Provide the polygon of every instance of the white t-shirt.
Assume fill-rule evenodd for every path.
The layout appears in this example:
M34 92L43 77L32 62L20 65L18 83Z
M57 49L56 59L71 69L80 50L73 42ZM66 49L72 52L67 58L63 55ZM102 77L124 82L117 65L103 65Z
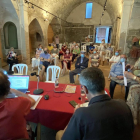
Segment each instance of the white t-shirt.
M112 56L112 57L109 61L109 62L113 62L112 61L116 63L120 61L120 56L114 56L116 55Z

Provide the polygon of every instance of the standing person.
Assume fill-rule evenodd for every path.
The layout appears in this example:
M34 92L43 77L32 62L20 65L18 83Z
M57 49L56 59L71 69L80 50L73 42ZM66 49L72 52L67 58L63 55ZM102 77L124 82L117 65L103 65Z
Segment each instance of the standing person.
M59 48L59 37L60 36L56 35L55 39L55 43L58 50Z
M40 45L38 49L37 48L35 58L32 58L32 70L34 70L34 68L38 66L40 63L40 54L44 52L41 45Z
M79 79L82 89L88 99L89 103L88 107L80 107L80 105L76 106L75 110L74 108L74 113L64 131L58 131L58 132L56 136L56 140L132 140L133 138L134 125L133 120L132 114L129 107L128 107L124 101L111 99L108 95L106 95L104 90L105 88L105 78L102 71L99 69L95 67L91 67L86 69L82 71Z
M11 47L7 55L7 62L9 65L9 71L13 70L12 69L13 64L18 64L18 60L17 56L18 56L16 52L14 52L14 48L12 47Z
M44 48L44 53L41 53L40 56L40 66L38 66L42 69L41 73L40 80L43 81L44 71L45 73L47 68L50 64L50 55L47 51L47 48Z
M62 48L59 53L59 59L60 61L60 56L64 55L67 49L67 46L65 45L63 45Z
M73 84L75 83L74 78L74 76L81 73L81 71L88 67L88 63L89 59L85 57L85 52L83 51L81 51L81 56L77 58L77 60L75 64L75 70L74 70L69 73L70 83L74 83Z
M51 52L51 61L54 61L54 64L57 65L58 61L58 57L59 51L57 47L55 46L57 45L55 45Z
M111 44L108 44L108 46L106 50L108 52L109 56L110 59L113 53L113 47L112 49Z
M71 65L72 55L70 54L70 50L68 49L67 48L66 53L64 53L62 60L63 60L62 63L62 67L63 71L62 74L63 76L68 69L70 70L71 69Z
M7 76L2 72L0 70L0 140L15 140L23 138L24 139L29 139L29 137L26 128L26 120L25 118L30 111L30 109L35 103L34 99L33 99L29 96L28 95L16 90L12 89L10 89L10 83ZM6 98L9 93L9 92L13 93L18 97L16 98L10 99L6 99Z
M72 52L73 55L72 58L72 63L74 61L76 57L80 54L80 49L78 45L77 43Z
M100 55L102 62L102 67L104 64L105 58L105 54L106 48L105 39L103 39L101 44L100 45L99 49L100 53Z
M99 54L98 54L96 49L94 49L93 54L90 55L89 63L90 62L91 63L91 67L95 66L93 67L99 67L99 65L100 59Z

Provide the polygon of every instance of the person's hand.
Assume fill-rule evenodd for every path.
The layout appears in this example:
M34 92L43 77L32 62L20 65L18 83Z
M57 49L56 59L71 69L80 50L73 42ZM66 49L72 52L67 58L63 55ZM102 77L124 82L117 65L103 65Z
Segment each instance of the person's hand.
M76 105L76 106L74 110L74 113L79 107L80 109L80 104Z
M76 64L79 65L79 64L80 63Z
M10 87L10 92L13 93L15 93L16 90L11 88Z
M122 76L117 76L118 79L121 80L125 77Z
M126 78L133 79L134 77L134 75L130 72L125 71L124 74Z

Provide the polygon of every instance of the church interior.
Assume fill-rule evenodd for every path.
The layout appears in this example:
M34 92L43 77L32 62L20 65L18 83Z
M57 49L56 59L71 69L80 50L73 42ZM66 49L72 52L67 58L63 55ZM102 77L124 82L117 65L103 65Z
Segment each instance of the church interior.
M61 51L64 43L71 52L74 43L77 44L81 51L84 50L87 58L89 58L90 50L86 47L92 45L93 43L97 50L101 43L103 38L107 46L111 43L112 51L112 55L107 57L105 53L105 60L101 61L99 67L103 72L105 77L106 84L104 85L109 92L110 80L108 77L110 72L111 66L109 60L115 53L118 49L120 54L125 54L130 65L134 65L140 56L140 0L0 0L0 68L8 71L10 66L7 60L7 55L12 47L18 56L18 64L25 64L28 66L28 70L27 75L31 75L31 73L35 72L40 74L39 68L37 66L34 70L32 67L32 60L35 56L37 47L41 44L42 49L47 48L51 43L51 46L58 44L59 51ZM75 65L77 58L71 63L71 69L66 71L64 75L62 73L62 55L58 61L57 65L61 68L59 79L59 83L64 84L70 84L69 75L70 71L75 70ZM41 124L40 140L55 140L55 136L57 131L49 128ZM120 99L125 100L125 87L118 84L115 89L114 94L114 99ZM134 136L133 140L140 140L140 124L135 125ZM75 85L80 85L79 80L78 74L75 78ZM37 125L35 122L30 122L32 127L34 131ZM37 81L36 76L30 76L30 81ZM45 72L42 82L46 82L46 76L47 72ZM56 37L60 38L57 41L60 43L56 43ZM88 67L91 67L90 63L88 63ZM135 56L135 50L138 53Z

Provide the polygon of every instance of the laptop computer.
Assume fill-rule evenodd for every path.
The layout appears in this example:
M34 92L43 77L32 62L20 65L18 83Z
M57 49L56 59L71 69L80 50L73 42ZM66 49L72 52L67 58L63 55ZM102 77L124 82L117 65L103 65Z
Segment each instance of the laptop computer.
M29 83L29 75L8 75L10 83L10 88L15 89L24 93L26 93L28 91Z

